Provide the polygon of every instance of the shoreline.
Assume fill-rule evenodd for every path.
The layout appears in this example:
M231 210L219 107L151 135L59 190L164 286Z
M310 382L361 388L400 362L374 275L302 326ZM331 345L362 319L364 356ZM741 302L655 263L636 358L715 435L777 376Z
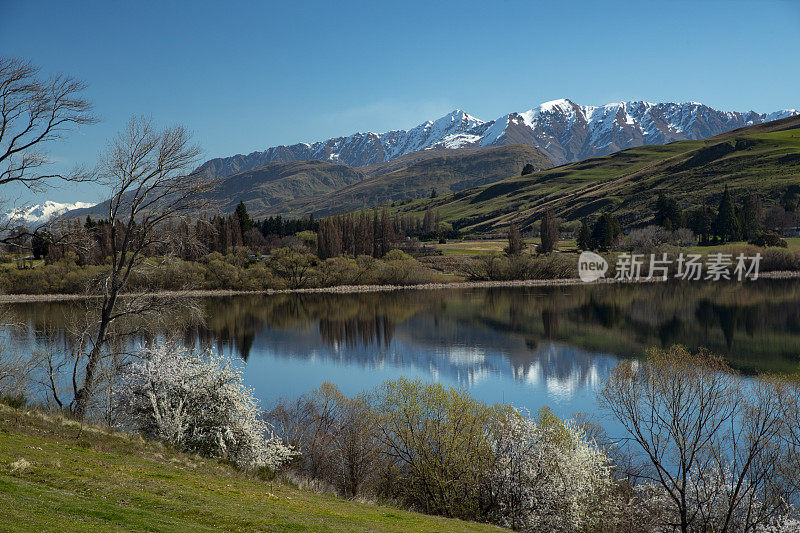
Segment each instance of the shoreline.
M584 282L578 278L565 278L541 280L477 281L445 282L410 285L347 285L328 287L293 289L270 289L253 291L243 290L212 289L177 291L162 291L151 293L126 293L119 296L123 298L139 297L145 295L155 297L188 297L195 298L252 295L309 294L319 293L336 294L352 294L374 292L386 292L408 290L432 290L486 288L544 287L645 283L659 283L663 281L642 279L629 281L602 278L593 282ZM75 301L100 298L100 295L78 294L0 294L0 304L37 303L68 301ZM758 279L800 279L800 271L773 271L759 274Z

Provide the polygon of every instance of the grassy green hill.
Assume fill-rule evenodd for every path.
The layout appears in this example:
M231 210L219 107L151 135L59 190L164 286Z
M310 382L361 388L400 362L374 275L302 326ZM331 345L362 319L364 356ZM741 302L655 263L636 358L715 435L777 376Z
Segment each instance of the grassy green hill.
M610 209L627 224L645 223L652 215L656 196L661 191L676 197L685 208L705 201L716 202L727 184L734 193L750 190L761 194L769 203L776 201L789 184L800 184L800 116L781 120L736 130L705 140L677 142L660 146L643 146L522 176L518 175L498 182L430 200L421 200L398 207L399 212L422 212L429 207L439 209L441 217L466 231L489 231L501 228L514 221L525 227L537 219L545 208L552 207L561 218L575 220Z
M92 427L80 428L76 423L31 412L24 412L0 404L0 529L4 531L149 531L192 532L209 531L360 531L437 532L500 531L490 526L418 514L384 506L364 504L295 488L280 482L268 482L246 476L221 463L176 453L168 448L127 435L103 431Z

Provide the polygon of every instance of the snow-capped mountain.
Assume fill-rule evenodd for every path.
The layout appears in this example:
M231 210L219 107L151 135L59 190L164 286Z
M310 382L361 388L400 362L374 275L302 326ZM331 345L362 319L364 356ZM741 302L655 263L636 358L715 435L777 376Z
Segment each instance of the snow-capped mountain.
M210 160L201 167L216 176L225 176L258 167L270 162L286 162L315 159L342 163L352 166L364 166L384 162L406 154L436 146L450 148L473 145L480 141L482 131L486 129L486 123L460 110L456 110L435 121L428 121L409 130L394 130L383 133L358 133L345 137L332 138L324 141L272 147L262 152L254 152L250 154Z
M31 225L42 224L71 210L91 207L96 204L84 202L66 203L61 203L50 201L46 201L40 204L15 208L5 213L5 219L13 223L23 225Z
M643 145L665 144L673 141L703 139L738 128L788 117L800 114L797 110L793 109L764 114L753 112L729 112L716 110L697 102L656 104L640 101L611 103L601 106L580 106L566 98L544 103L536 108L520 113L511 113L495 120L479 142L481 146L516 143L530 144L542 151L557 165Z
M544 103L527 111L510 113L492 121L484 122L459 109L435 121L429 121L409 130L395 130L383 133L366 132L310 143L271 147L264 151L209 160L201 168L211 175L222 177L261 166L267 163L315 159L342 163L352 166L365 166L391 160L411 152L426 149L450 149L473 146L491 146L521 143L533 146L543 152L557 165L641 145L662 144L674 141L707 138L737 128L800 114L794 109L765 113L720 111L696 102L678 103L653 103L638 101L612 103L601 106L580 106L567 98Z

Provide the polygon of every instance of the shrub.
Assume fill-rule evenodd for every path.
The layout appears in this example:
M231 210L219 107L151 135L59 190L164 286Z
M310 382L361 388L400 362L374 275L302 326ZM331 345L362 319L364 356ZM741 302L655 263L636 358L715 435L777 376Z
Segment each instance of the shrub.
M408 285L426 283L435 281L436 277L434 273L426 268L418 261L408 254L400 250L391 250L384 257L377 276L379 283L395 285Z
M561 421L547 408L542 408L535 420L521 414L505 418L496 434L496 445L500 461L493 481L496 487L498 503L498 524L517 530L530 531L601 531L614 509L610 460L602 450L589 440L577 425Z
M796 252L792 252L786 249L780 248L768 248L761 252L762 260L761 258L760 269L762 272L775 271L800 271L800 254Z
M296 463L307 477L329 484L343 496L352 497L376 491L376 474L379 467L377 457L379 451L373 413L364 395L354 398L345 397L333 384L323 383L320 387L304 395L294 402L282 401L267 414L274 426L292 446L301 451L302 455Z
M767 231L762 233L750 241L750 244L761 247L777 247L788 248L788 243L775 232Z
M512 257L495 255L484 256L474 261L466 262L463 267L463 274L472 280L506 281L511 280L544 279L563 279L577 277L577 262L574 256L563 254L551 254L535 257L528 254L520 254Z
M486 502L484 489L491 473L494 455L489 437L489 429L496 416L500 416L501 407L491 407L470 397L462 390L401 378L384 384L376 393L375 409L383 445L392 459L392 495L411 505L431 513L476 520L485 519Z
M641 253L646 255L660 251L664 247L668 245L683 246L689 246L695 244L695 236L693 232L686 228L680 228L674 231L670 231L660 226L646 226L648 227L633 230L626 236L622 237L618 247L628 250L634 253Z
M294 402L282 402L268 415L275 428L303 453L295 464L305 475L331 486L344 496L375 495L430 513L489 522L528 531L586 531L613 530L608 523L614 518L614 485L607 456L575 424L560 421L552 412L544 408L534 420L504 404L488 405L471 397L463 390L401 378L387 383L370 393L347 399L335 386L326 383Z
M123 425L141 432L147 437L168 441L184 451L210 457L225 458L244 469L268 468L275 469L291 458L294 452L270 434L270 429L264 420L252 391L243 384L241 369L233 367L229 359L213 352L196 353L168 345L159 345L143 351L144 360L132 365L123 376L116 408Z
M283 286L290 289L295 289L302 288L314 285L316 270L319 261L317 257L305 251L285 247L275 251L270 259L268 264L275 277L282 282Z

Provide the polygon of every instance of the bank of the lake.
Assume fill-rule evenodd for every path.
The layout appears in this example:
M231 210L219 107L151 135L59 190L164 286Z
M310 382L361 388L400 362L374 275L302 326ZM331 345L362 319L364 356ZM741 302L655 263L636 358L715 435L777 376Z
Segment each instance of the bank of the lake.
M290 289L240 290L195 290L140 292L123 293L121 297L139 297L144 296L170 298L178 297L197 298L257 295L299 294L350 294L378 292L429 290L497 288L532 287L551 287L581 285L630 284L644 284L661 283L665 280L643 278L632 280L618 280L611 278L604 278L591 282L586 282L578 278L565 278L563 279L540 279L493 281L458 281L404 285L376 285L372 284ZM73 294L0 294L0 304L69 301L75 301L103 297L99 294L87 293L77 293ZM800 271L773 271L758 274L758 278L775 280L800 279ZM747 280L742 283L747 283L755 280Z

